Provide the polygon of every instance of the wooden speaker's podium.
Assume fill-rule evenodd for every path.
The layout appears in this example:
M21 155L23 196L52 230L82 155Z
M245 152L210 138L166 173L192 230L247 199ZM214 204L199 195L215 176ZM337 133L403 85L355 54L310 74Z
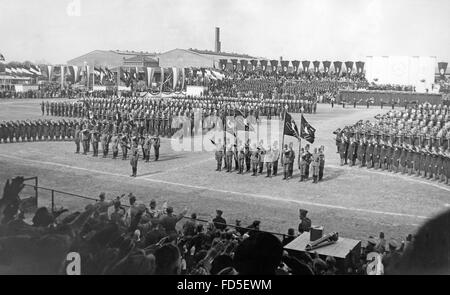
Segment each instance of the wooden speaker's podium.
M359 262L361 250L361 241L345 238L339 236L338 241L332 244L308 251L306 249L306 245L311 243L310 238L310 232L305 232L284 247L284 249L287 250L290 255L295 256L296 253L301 252L307 252L311 254L315 253L315 252L319 255L321 259L325 260L327 256L331 256L335 258L337 263L336 267L341 270L345 270L347 266L352 265L358 264Z

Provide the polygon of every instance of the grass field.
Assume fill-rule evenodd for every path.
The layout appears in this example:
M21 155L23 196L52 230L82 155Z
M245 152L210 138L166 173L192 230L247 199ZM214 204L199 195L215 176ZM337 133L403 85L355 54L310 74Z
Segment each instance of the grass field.
M363 120L371 120L381 109L360 107L356 109L337 106L332 110L329 105L319 105L317 115L306 115L307 120L317 129L315 147L325 145L325 178L320 184L298 182L299 170L295 169L294 178L284 182L281 175L268 179L263 176L253 177L249 174L241 175L235 173L215 172L214 152L177 152L171 147L171 139L162 139L160 161L147 163L139 162L138 177L134 178L129 177L131 172L129 161L95 158L74 153L74 142L43 142L0 144L0 180L3 184L7 179L18 175L39 177L39 185L96 198L101 191L106 192L109 198L125 193L132 192L138 197L138 201L147 204L154 197L160 204L166 199L178 212L187 206L189 214L195 211L200 218L210 219L218 208L223 210L225 219L233 224L235 219L241 219L244 226L256 219L261 220L261 229L285 233L289 227L298 228L298 208L306 208L314 225L323 225L326 232L337 231L341 236L365 240L370 235L377 235L382 230L388 239L392 238L398 241L417 229L426 219L446 209L450 200L450 187L437 182L409 176L345 166L340 167L332 132L337 128ZM40 119L40 100L0 100L0 120ZM57 195L57 204L78 210L88 203L84 200ZM40 204L49 205L49 192L40 191ZM286 144L295 139L286 137ZM294 119L299 122L299 115L295 114Z

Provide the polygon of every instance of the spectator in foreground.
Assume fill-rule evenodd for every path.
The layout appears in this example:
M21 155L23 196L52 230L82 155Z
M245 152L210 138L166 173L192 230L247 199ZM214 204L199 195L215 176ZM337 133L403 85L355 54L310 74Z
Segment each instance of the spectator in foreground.
M226 224L226 220L222 217L223 211L221 210L216 210L216 216L213 220L215 228L222 231L223 230L225 230L227 226Z
M233 260L234 267L240 275L274 275L276 270L280 264L283 252L283 247L278 238L271 234L264 232L258 232L245 239L237 248Z
M155 258L156 265L155 274L158 275L176 275L180 274L181 268L181 255L179 249L175 245L171 244L165 244L160 248L156 250L154 254Z
M176 225L184 216L187 212L187 211L186 207L181 214L175 215L173 212L173 207L170 206L166 208L167 214L160 219L159 223L165 230L167 235L176 235L177 233L176 229Z
M419 275L436 275L441 274L450 275L450 234L449 230L450 224L450 210L447 211L426 222L419 230L414 239L411 245L406 248L397 266L386 274Z

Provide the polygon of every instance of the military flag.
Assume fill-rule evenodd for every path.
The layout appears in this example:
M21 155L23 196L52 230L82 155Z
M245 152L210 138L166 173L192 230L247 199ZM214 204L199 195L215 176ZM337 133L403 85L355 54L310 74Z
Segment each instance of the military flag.
M302 114L301 119L301 128L300 137L311 143L314 143L315 137L315 133L316 129L310 125L304 117Z
M283 137L284 135L296 137L298 139L300 139L300 134L297 126L295 122L290 114L286 112L285 116L284 125Z
M254 127L250 124L244 116L244 115L240 110L236 110L235 115L235 128L237 132L238 130L245 131L249 131L253 132L255 131Z

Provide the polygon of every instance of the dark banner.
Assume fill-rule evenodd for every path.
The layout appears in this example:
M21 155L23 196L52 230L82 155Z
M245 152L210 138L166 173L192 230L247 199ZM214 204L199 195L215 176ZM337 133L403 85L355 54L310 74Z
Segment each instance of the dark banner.
M353 67L353 62L351 61L346 61L345 64L347 73L350 74L352 73Z
M357 74L363 74L364 70L364 65L365 63L361 61L357 61L355 64L356 66Z
M263 72L265 72L267 70L267 66L268 62L267 60L260 60L260 64Z
M296 60L292 61L292 64L294 73L297 73L299 68L300 61Z
M289 61L284 60L282 61L281 62L282 72L285 73L289 72L288 71L289 63Z
M340 61L335 61L334 63L333 61L334 70L337 75L339 75L341 72L342 66L342 62Z
M439 62L438 64L439 74L440 72L440 77L443 78L445 77L446 71L448 64L447 62Z
M256 60L251 60L250 62L252 66L252 71L256 71L257 67L257 65L258 61Z
M226 59L220 59L219 61L220 69L223 71L225 71L227 66L228 60Z
M324 61L322 62L324 69L324 73L328 74L330 70L331 64L331 62L329 61Z
M305 72L308 71L310 63L310 61L302 61L303 72L304 70Z
M248 64L248 60L240 60L241 68L242 72L246 72L247 70Z
M314 72L318 73L316 72L319 72L320 61L313 61L314 71Z
M237 66L238 60L236 59L231 59L232 65L233 72L234 71L238 70L237 69Z
M272 70L272 72L276 72L277 70L278 64L278 60L271 60L270 63Z

